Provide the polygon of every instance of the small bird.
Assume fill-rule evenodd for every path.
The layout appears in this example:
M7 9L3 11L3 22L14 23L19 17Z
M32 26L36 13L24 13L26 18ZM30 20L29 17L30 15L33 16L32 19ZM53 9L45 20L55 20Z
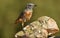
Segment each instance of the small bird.
M15 24L20 23L22 23L22 26L24 26L24 23L30 20L32 16L33 9L36 5L32 3L28 3L26 7L25 6L25 10L21 13L17 19L16 18Z

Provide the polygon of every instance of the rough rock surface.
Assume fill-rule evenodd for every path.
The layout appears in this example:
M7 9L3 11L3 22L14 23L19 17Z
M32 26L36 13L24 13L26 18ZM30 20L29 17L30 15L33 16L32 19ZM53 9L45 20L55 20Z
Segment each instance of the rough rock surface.
M58 31L59 29L55 21L51 18L46 16L43 16L39 18L35 21L31 23L22 29L25 31L20 31L17 33L16 33L15 37L20 36L20 38L48 38L49 35L52 35L57 32L53 31L56 30ZM48 30L47 31L47 29L48 29ZM49 30L51 31L48 31ZM53 38L54 38L54 37L53 36Z

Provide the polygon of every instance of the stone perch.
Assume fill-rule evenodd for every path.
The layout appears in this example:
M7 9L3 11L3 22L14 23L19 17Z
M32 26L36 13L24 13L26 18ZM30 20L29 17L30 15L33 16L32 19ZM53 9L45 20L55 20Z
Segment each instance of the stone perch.
M36 21L34 21L22 29L25 31L20 31L16 33L15 38L54 38L55 37L54 34L56 34L59 30L59 29L54 19L51 18L47 16L41 16L43 17L39 17ZM48 37L49 36L51 37Z

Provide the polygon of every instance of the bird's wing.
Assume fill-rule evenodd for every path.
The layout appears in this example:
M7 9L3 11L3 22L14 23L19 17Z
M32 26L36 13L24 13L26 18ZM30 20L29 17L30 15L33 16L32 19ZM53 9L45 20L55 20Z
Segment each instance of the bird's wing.
M21 20L24 16L24 12L21 12L16 20L19 20L21 17Z

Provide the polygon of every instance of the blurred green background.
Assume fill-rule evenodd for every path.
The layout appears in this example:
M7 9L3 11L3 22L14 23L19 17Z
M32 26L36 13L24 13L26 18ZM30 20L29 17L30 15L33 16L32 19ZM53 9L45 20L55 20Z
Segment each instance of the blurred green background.
M47 16L51 17L55 19L59 27L60 27L60 0L0 0L0 38L14 38L15 33L19 31L20 29L18 24L18 26L14 24L14 23L16 19L19 15L24 9L26 5L26 4L31 2L36 4L37 6L34 10L34 12L30 22L29 23L37 19L38 17L43 16ZM55 35L59 36L60 34L60 32Z

